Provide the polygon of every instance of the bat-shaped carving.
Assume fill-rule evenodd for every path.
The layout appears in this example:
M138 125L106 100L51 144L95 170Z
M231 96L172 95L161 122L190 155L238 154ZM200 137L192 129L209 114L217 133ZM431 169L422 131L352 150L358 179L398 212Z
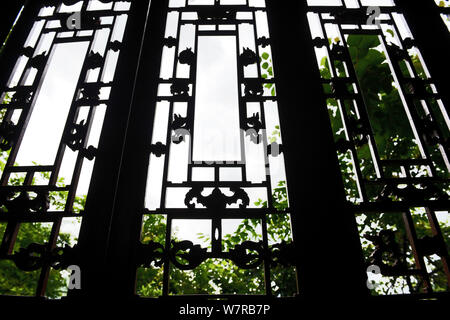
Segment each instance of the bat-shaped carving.
M227 205L235 204L239 199L243 202L238 206L241 208L246 208L249 204L250 200L248 195L243 189L237 188L230 188L230 192L231 191L235 193L231 196L227 196L221 192L220 188L215 188L211 194L207 196L202 195L203 187L193 187L186 195L185 199L185 203L188 208L195 208L195 204L191 202L195 198L197 203L203 205L209 209L220 210L225 210Z

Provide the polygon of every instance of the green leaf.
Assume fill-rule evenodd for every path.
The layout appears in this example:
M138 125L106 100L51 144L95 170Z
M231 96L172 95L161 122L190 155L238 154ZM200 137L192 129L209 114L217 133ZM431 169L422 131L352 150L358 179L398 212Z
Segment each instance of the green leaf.
M265 61L266 60L269 58L269 54L266 52L265 51L262 55L262 57Z
M394 35L394 31L390 29L385 30L390 34L391 34L392 37L396 36Z
M268 69L269 65L266 61L265 63L262 64L262 68L264 69Z

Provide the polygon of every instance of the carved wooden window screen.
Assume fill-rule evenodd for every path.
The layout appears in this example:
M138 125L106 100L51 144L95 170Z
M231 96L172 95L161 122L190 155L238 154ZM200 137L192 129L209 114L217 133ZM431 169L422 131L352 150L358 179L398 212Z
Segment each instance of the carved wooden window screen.
M258 269L262 276L253 279L242 277L242 281L260 281L261 293L271 295L272 289L280 284L273 280L272 267L279 266L289 268L293 266L292 237L289 225L289 212L275 82L276 72L272 64L271 44L264 1L170 1L168 11L155 117L153 123L145 215L163 215L166 226L165 243L158 243L144 238L141 258L145 267L163 265L164 273L162 295L170 295L170 268L193 270L207 259L226 259L242 269ZM233 246L226 245L225 238L234 237L234 230L245 221L252 223L258 234L248 238ZM200 223L209 225L204 232L211 243L199 243L198 239L183 239L183 230L191 228ZM288 226L285 234L273 232L275 221L284 221ZM214 293L223 297L231 293L219 291ZM228 82L215 87L224 77ZM223 277L231 277L232 267ZM179 235L175 235L176 224L181 231ZM216 129L226 124L227 130ZM208 68L214 68L214 72L208 73ZM225 231L225 225L231 226ZM251 232L241 225L246 232Z
M345 1L334 6L317 6L320 1L308 1L310 5L308 16L328 107L339 161L348 201L357 221L368 272L379 273L377 281L384 286L375 287L369 284L373 294L388 294L447 291L450 279L449 257L446 245L449 235L440 229L447 229L448 215L450 156L448 111L435 85L435 81L429 72L401 10L391 1ZM369 79L370 75L381 78L386 75L388 90L384 91L380 82ZM401 121L397 125L386 117L394 113ZM427 233L418 228L420 224L426 225ZM387 112L381 108L390 107Z
M69 265L61 260L62 255L73 255L73 247L61 248L60 228L70 225L71 245L75 244L84 214L84 201L87 194L103 121L109 102L109 95L114 82L115 69L131 3L119 1L43 1L34 22L7 83L0 91L2 119L1 128L1 150L8 157L1 176L1 218L4 228L0 250L0 258L12 261L19 269L34 273L36 281L36 295L41 296L45 295L51 267L63 270ZM24 224L35 224L51 228L44 243L32 243L22 248L15 246L16 239ZM76 28L75 22L68 18L79 12L81 24Z
M287 189L290 172L285 173L282 138L283 108L299 108L282 103L277 91L277 72L272 63L277 61L267 21L268 11L263 0L170 0L161 12L166 15L166 27L157 61L161 58L157 84L148 82L149 87L157 86L157 93L146 107L155 109L155 116L146 120L152 131L142 138L148 149L144 167L149 169L147 187L137 191L146 195L138 211L126 212L128 221L138 221L142 230L150 216L164 221L164 242L144 238L120 247L120 230L112 233L111 248L103 248L106 256L127 256L114 250L130 251L132 281L142 268L162 268L161 295L170 296L171 269L194 270L208 259L225 260L244 270L259 269L261 289L257 294L276 295L273 270L289 269L296 278L294 266L309 264L308 257L299 263L299 247L294 248L289 215L308 215L290 210ZM449 118L442 89L428 71L416 41L403 20L402 11L391 1L376 2L381 14L369 23L367 9L374 1L352 0L328 2L310 0L306 8L321 77L348 204L347 208L358 223L365 268L377 267L385 285L371 290L373 294L392 294L385 286L401 278L400 293L424 292L430 296L436 291L448 290L450 276L448 250L441 216L449 216ZM96 267L80 255L91 249L86 239L95 239L95 214L86 226L84 249L58 247L60 228L66 219L86 219L83 206L77 205L76 198L87 194L77 189L87 163L95 159L99 148L89 132L95 125L102 127L102 114L111 112L109 96L117 80L114 75L119 53L130 53L121 43L129 12L136 3L121 1L67 1L57 4L53 1L44 2L9 78L1 89L1 150L10 153L2 173L0 196L0 221L5 227L0 248L0 259L15 263L19 269L36 272L36 296L44 296L51 268L65 268L71 263L79 263L91 273ZM49 162L21 164L20 156L33 120L33 108L49 111L39 99L46 87L46 75L56 72L52 60L62 61L69 50L75 56L66 74L73 87L58 125L49 122L58 138L52 149L42 140ZM377 65L381 65L395 106L394 112L404 121L397 128L377 114L373 105L382 105L384 94L374 94L366 84L355 47L364 42L373 56L383 57ZM209 78L203 75L215 63L214 58L205 66L202 61L210 55L215 45L216 61L226 61L219 71L228 73L228 86L233 98L224 109L208 107L208 89L219 97L223 94L216 83L207 83L210 78L219 81L220 76L212 72ZM15 249L15 240L22 224L33 222L52 225L47 241ZM228 220L255 220L259 233L231 247L223 244L232 232L225 231ZM187 228L203 222L209 241L186 240L174 233L175 225ZM278 219L288 224L286 235L270 239L271 222ZM389 133L401 128L390 150L382 139L382 124ZM81 12L81 31L67 27L67 19L75 11ZM63 164L68 154L74 155L68 180L61 182ZM106 217L102 224L118 222L126 214L111 211L111 217ZM221 117L229 122L229 134L220 136ZM54 206L54 196L63 192L62 205ZM208 292L219 297L236 296L228 292ZM418 223L425 223L430 233L420 233ZM93 207L99 209L103 204L87 197ZM430 259L437 264L437 269L429 271ZM131 176L113 181L133 182ZM315 233L302 226L312 240ZM446 280L436 284L436 273ZM332 177L326 177L324 183L334 183ZM369 221L379 221L380 225L371 225ZM440 7L444 15L449 8ZM108 126L108 135L115 130Z

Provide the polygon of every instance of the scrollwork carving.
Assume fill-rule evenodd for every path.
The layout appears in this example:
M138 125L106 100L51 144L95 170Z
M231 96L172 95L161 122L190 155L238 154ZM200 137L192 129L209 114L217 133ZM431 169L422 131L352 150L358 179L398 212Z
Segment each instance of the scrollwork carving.
M251 97L262 96L264 93L263 83L260 80L256 79L247 79L244 84L245 86L245 96L247 97Z
M255 268L261 264L263 260L264 256L264 250L262 242L245 241L241 244L239 244L234 247L235 248L230 250L230 258L239 268L244 269L251 269ZM250 253L253 251L255 253Z
M243 189L237 188L230 188L230 191L235 193L231 196L225 196L219 188L215 188L210 195L206 196L202 196L203 187L194 187L186 194L185 199L185 205L189 208L195 208L195 204L191 202L196 198L196 202L203 205L209 209L218 210L225 210L227 205L236 204L240 199L241 201L240 208L246 208L249 204L250 200L248 195Z
M141 265L145 267L151 267L153 263L155 267L160 267L164 264L164 259L165 255L166 257L166 252L164 246L151 240L148 244L140 244L138 251L138 259L137 264L141 266Z
M18 196L14 197L14 194L12 193L7 194L3 192L0 197L0 201L1 205L5 206L8 212L17 213L29 213L38 211L42 211L46 212L49 208L50 202L48 192L42 192L38 193L36 197L32 199L26 191L22 191Z
M48 244L42 244L32 243L24 248L19 249L11 258L18 268L25 271L33 271L38 270L45 266L50 266L56 269L65 269L72 264L76 264L79 260L78 246L71 247L67 246L63 248L61 247L57 247L51 250L48 249Z
M172 245L169 254L170 259L173 264L178 268L182 270L191 270L195 268L201 264L207 257L207 249L201 248L201 245L195 245L190 241L187 240L179 242L172 241ZM186 261L188 263L182 263Z
M161 142L157 142L157 143L150 146L150 152L158 157L158 158L162 156L160 155L166 154L166 145L162 144Z
M95 52L91 51L88 56L86 60L85 65L87 69L94 69L98 68L102 66L104 61L103 57L98 53L93 53Z
M239 61L242 66L247 66L258 62L258 58L255 52L248 48L244 48L243 52L239 57Z
M192 50L192 48L187 48L180 53L178 58L180 63L183 64L191 65L194 64L195 60L195 55Z
M189 80L185 79L175 79L173 83L170 88L170 91L172 95L177 96L188 96L189 94Z
M417 186L412 184L407 184L406 188L399 188L399 186L395 184L389 184L385 185L377 198L377 201L390 201L394 200L399 201L424 201L433 199L440 200L448 200L449 197L442 189L431 183L423 183L419 184L422 188L418 188Z

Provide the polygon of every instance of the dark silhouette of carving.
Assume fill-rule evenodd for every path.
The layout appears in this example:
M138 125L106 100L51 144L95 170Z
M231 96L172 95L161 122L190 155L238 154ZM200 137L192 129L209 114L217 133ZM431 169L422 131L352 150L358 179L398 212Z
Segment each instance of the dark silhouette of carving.
M39 192L35 198L30 198L28 192L24 191L14 198L14 193L4 192L0 195L0 204L4 206L8 212L13 213L29 213L38 211L42 211L46 212L49 208L50 203L49 199L48 192Z
M192 51L192 48L188 48L184 50L179 54L179 62L182 64L186 64L190 65L194 64L195 60L195 55Z
M103 57L98 53L94 53L92 50L89 54L89 55L86 60L85 65L87 69L95 69L100 67L103 65L104 61Z
M239 60L240 64L244 66L247 66L258 62L258 58L255 52L251 50L248 48L244 48L244 50L242 54L240 55Z
M170 89L172 95L177 96L188 96L189 92L189 80L185 79L175 79Z
M241 200L240 208L246 208L249 204L250 199L247 194L243 189L231 187L230 191L235 193L231 196L225 196L219 188L215 188L211 194L207 196L203 196L201 193L204 188L200 187L194 187L185 195L185 203L188 208L195 208L195 204L191 202L195 198L198 204L202 204L209 209L218 210L225 210L227 205L235 204L237 201Z
M15 141L16 131L17 127L12 121L4 120L0 125L0 149L4 151L6 151L10 149L14 143Z
M244 84L245 86L245 96L249 97L262 96L264 93L263 83L258 79L247 79Z

